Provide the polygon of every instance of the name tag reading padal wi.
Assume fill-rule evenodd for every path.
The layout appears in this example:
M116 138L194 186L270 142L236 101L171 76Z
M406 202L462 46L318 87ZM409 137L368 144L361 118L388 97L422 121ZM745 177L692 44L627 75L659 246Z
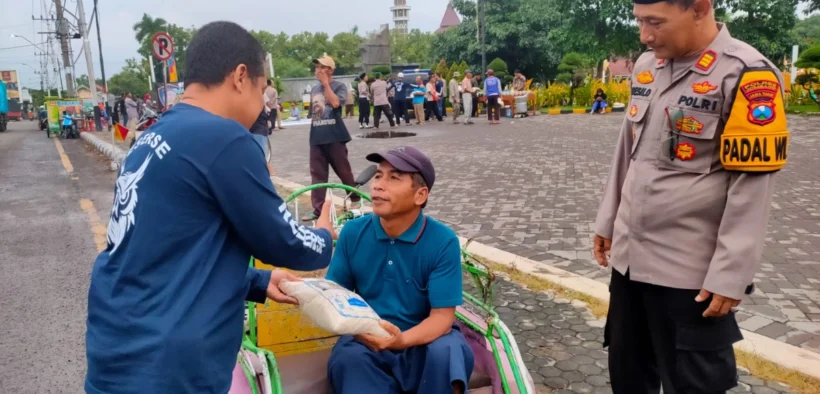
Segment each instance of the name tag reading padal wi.
M789 135L787 128L783 97L779 80L772 69L747 69L740 78L730 115L721 138L721 162L726 170L746 172L771 172L780 170L787 162Z

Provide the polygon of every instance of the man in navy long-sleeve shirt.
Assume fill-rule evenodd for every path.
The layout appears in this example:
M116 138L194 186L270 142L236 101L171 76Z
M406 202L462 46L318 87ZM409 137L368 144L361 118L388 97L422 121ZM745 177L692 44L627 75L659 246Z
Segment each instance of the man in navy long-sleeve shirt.
M252 255L272 265L299 270L313 270L328 266L332 251L333 229L328 219L329 204L325 208L316 230L299 226L275 191L266 168L263 151L247 130L262 111L261 94L265 86L264 53L259 43L242 27L226 21L205 25L187 47L184 99L133 144L116 181L114 204L108 228L108 244L95 261L89 292L86 342L88 367L84 391L91 393L226 393L230 389L232 372L242 337L244 300L264 302L267 297L279 302L296 302L278 291L279 280L295 277L282 271L262 271L247 267Z

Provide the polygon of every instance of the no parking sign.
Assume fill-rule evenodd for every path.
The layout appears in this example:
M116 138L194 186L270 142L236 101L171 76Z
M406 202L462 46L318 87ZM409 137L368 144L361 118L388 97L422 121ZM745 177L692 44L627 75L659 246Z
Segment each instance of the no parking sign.
M155 57L161 61L167 61L171 56L174 52L174 46L173 41L171 37L168 33L163 32L155 33L152 39L152 50Z

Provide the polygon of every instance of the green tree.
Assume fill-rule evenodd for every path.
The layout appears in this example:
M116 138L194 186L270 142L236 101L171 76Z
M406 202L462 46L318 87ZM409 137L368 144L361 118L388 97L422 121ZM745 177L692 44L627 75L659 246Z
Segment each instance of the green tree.
M75 84L76 86L80 86L89 87L89 82L88 75L84 74L82 75L81 75L75 79Z
M820 45L820 15L813 15L797 21L791 32L792 35L795 39L801 50L804 50L816 45Z
M727 24L732 36L750 44L775 64L781 64L784 57L789 56L795 40L791 33L796 21L796 7L799 0L718 0L715 5L719 15L726 15L723 19Z
M588 57L576 52L571 52L564 55L561 62L558 66L560 79L564 82L571 82L569 97L569 105L573 105L574 91L575 89L583 85L587 75L591 66L592 60Z
M138 63L137 59L126 59L126 64L120 72L114 75L109 79L108 84L110 93L118 96L124 93L130 92L137 96L142 96L149 91L148 77L149 77L147 62Z
M335 73L340 75L350 74L356 72L356 64L361 62L360 47L364 42L364 38L358 34L358 27L354 26L349 32L336 33L331 40L331 45L329 54L333 57L336 62L337 68Z
M494 71L494 75L498 78L503 80L509 73L507 63L500 58L494 58L488 65L488 69L492 69Z
M481 0L486 9L486 54L488 59L499 57L505 59L513 66L520 69L527 74L544 78L549 75L553 75L560 58L557 48L548 36L560 18L559 11L553 5L553 0ZM443 58L450 62L458 62L465 61L473 66L473 71L481 74L481 47L477 27L476 3L469 0L453 0L454 8L464 17L461 24L435 36L433 41L432 52L436 59Z
M639 40L639 32L634 23L634 18L632 14L633 0L589 0L585 1L563 0L540 0L545 3L550 3L552 7L562 12L551 20L557 26L549 31L548 39L552 40L564 52L574 51L586 54L597 62L615 56L626 56L634 59L644 50Z
M806 10L804 11L806 15L810 14L812 12L816 11L820 11L820 0L806 0L805 2L807 6Z
M422 32L417 29L413 29L405 36L400 34L395 30L391 30L391 52L392 62L399 64L416 63L420 64L422 68L426 68L434 63L435 58L432 54L431 49L434 38L434 34L429 32Z
M307 77L312 76L309 62L305 61L300 61L295 59L284 57L279 58L274 58L274 67L276 76L284 78L296 78Z
M152 39L154 35L159 32L167 32L173 40L174 44L174 55L177 66L177 72L180 80L184 77L185 51L189 43L196 31L194 27L187 29L174 24L170 24L162 18L154 18L147 14L143 14L141 20L133 25L136 40L140 45L138 52L143 58L152 56ZM163 81L164 69L163 62L154 61L154 74L157 81Z
M433 68L432 69L433 72L438 74L441 75L446 81L449 77L450 70L449 68L446 61L442 58L437 65Z

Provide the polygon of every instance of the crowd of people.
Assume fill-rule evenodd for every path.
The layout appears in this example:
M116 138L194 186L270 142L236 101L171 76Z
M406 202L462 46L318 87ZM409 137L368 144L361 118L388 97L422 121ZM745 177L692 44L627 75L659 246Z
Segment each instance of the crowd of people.
M402 71L394 75L385 76L378 72L374 73L372 82L368 73L363 73L354 81L355 85L348 90L345 111L345 118L354 118L354 102L358 104L358 121L360 129L379 128L383 114L391 127L400 126L403 119L405 126L424 124L433 118L442 123L447 117L447 102L452 108L452 123L469 125L473 123L479 112L480 97L484 97L484 105L490 124L500 124L502 83L493 70L488 68L485 79L470 70L466 70L463 76L457 71L453 73L452 78L448 81L439 73L415 73L406 75ZM516 69L512 87L513 92L524 92L526 88L526 77ZM371 126L371 112L373 116L373 123ZM410 122L411 117L416 121Z

